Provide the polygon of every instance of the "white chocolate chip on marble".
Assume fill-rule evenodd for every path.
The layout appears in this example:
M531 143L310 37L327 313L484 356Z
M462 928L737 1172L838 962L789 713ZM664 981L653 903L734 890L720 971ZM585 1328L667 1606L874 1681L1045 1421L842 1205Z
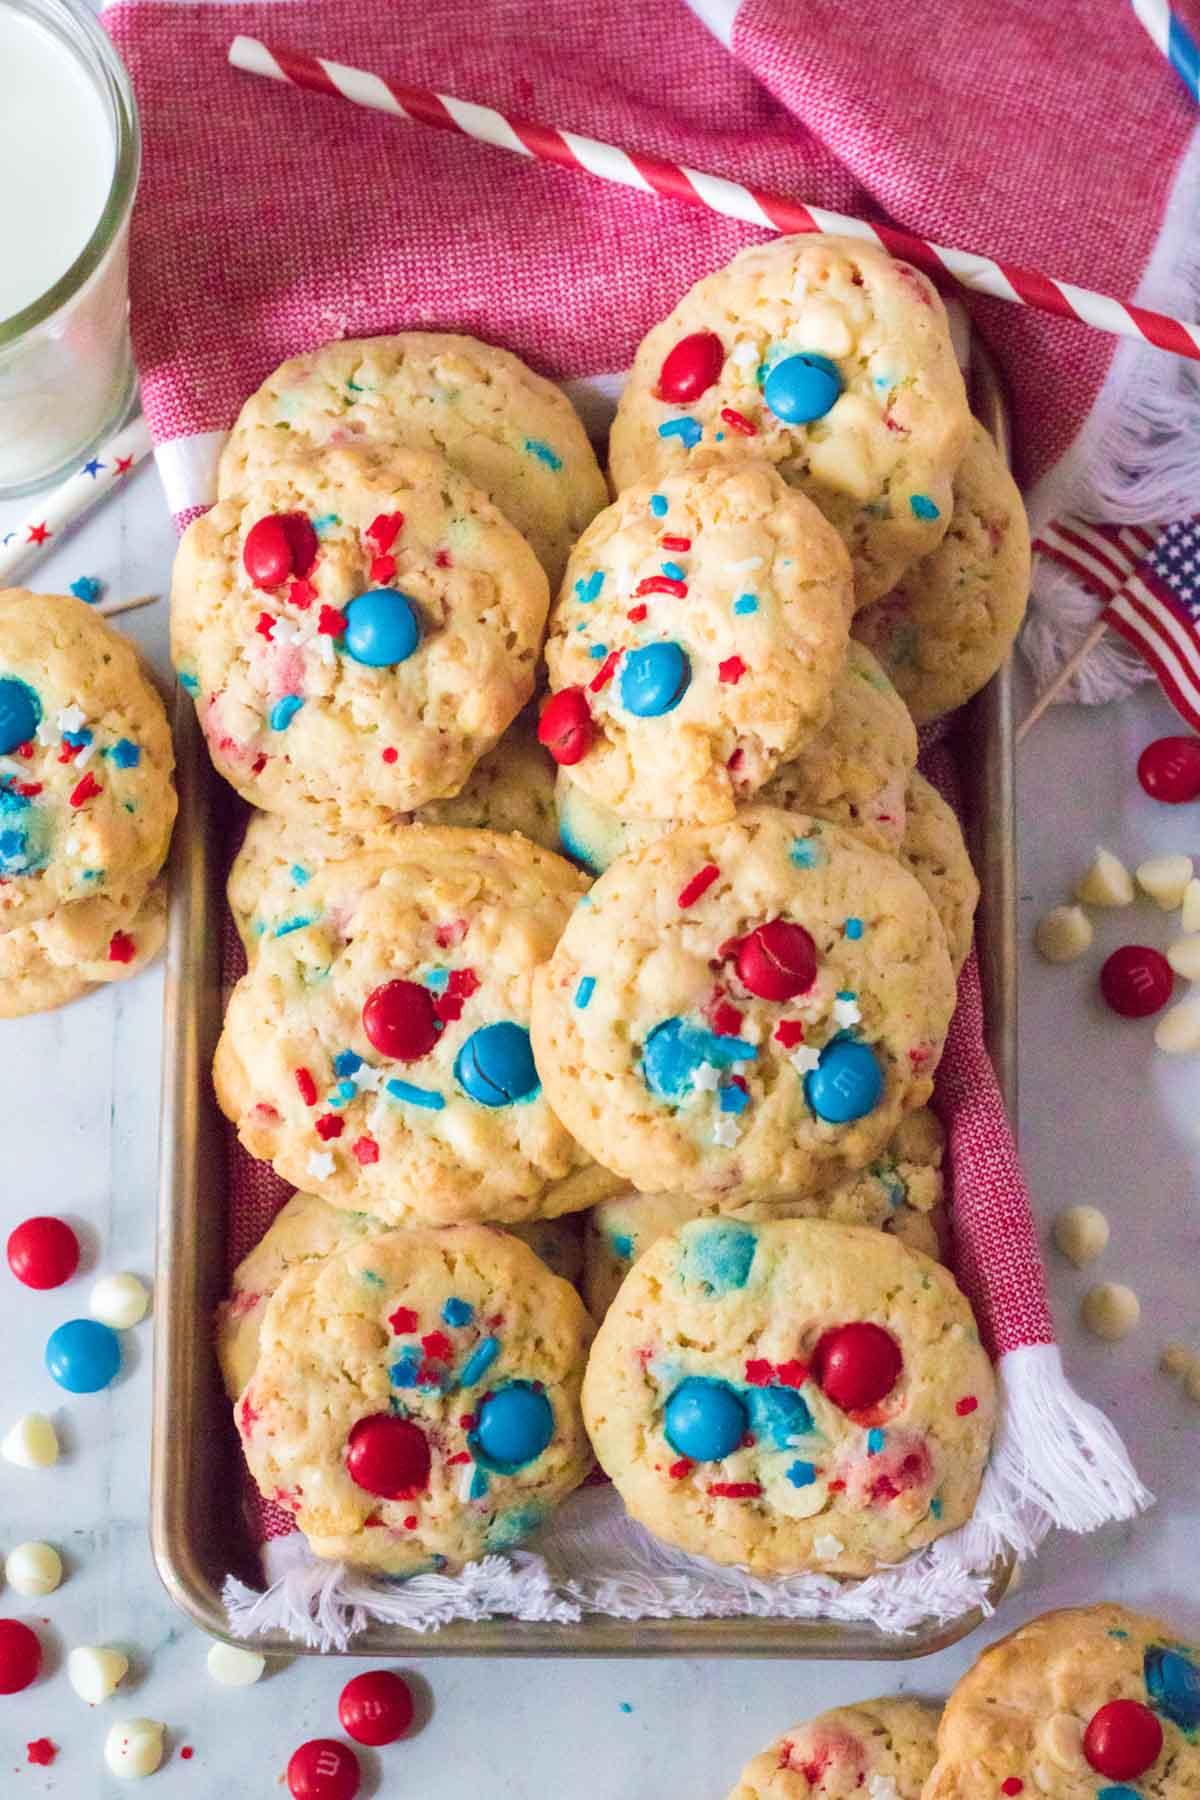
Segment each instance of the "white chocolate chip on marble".
M93 1287L89 1300L89 1309L93 1317L117 1330L129 1329L138 1324L145 1316L149 1305L149 1295L145 1286L136 1275L127 1272L102 1277Z
M114 1647L87 1647L72 1649L67 1660L67 1677L74 1692L90 1706L98 1705L111 1696L129 1671L128 1657Z
M1084 1724L1078 1717L1065 1711L1051 1715L1042 1735L1042 1745L1048 1757L1060 1771L1085 1774L1087 1767L1083 1752Z
M265 1669L265 1658L260 1654L247 1649L221 1642L214 1642L208 1652L206 1662L208 1673L218 1684L229 1687L242 1687L251 1685L259 1680Z
M13 1548L5 1559L4 1572L8 1585L17 1593L25 1597L42 1597L56 1590L61 1583L63 1572L61 1558L52 1545L38 1541L27 1541Z
M1179 1003L1170 1008L1161 1018L1155 1027L1154 1038L1158 1048L1168 1054L1188 1054L1200 1051L1200 1002L1193 1000Z
M1174 971L1189 981L1200 982L1200 931L1179 939L1167 949L1167 960Z
M1133 878L1120 860L1104 846L1098 846L1091 865L1074 889L1075 898L1083 903L1106 908L1121 907L1131 904L1135 894Z
M1034 933L1035 946L1044 959L1052 963L1061 964L1075 960L1091 946L1094 934L1093 927L1082 907L1076 904L1056 906L1039 920Z
M1186 890L1193 877L1192 857L1182 854L1170 854L1145 861L1136 868L1136 880L1139 887L1166 912L1181 907Z
M109 1772L122 1779L140 1778L153 1774L159 1767L163 1759L165 1724L144 1717L118 1722L112 1726L105 1740L104 1755Z
M58 1460L59 1446L54 1426L50 1419L39 1413L28 1413L17 1421L0 1442L0 1456L13 1465L27 1469L51 1467Z
M1067 1207L1058 1213L1053 1224L1054 1243L1061 1253L1077 1267L1082 1267L1100 1256L1108 1244L1110 1232L1106 1215L1094 1206L1080 1204Z
M1140 1318L1140 1303L1134 1291L1123 1284L1106 1282L1093 1285L1084 1296L1081 1308L1082 1321L1093 1334L1107 1341L1119 1341L1128 1336L1138 1325Z
M1187 885L1182 899L1180 927L1185 934L1200 933L1200 878L1193 877Z

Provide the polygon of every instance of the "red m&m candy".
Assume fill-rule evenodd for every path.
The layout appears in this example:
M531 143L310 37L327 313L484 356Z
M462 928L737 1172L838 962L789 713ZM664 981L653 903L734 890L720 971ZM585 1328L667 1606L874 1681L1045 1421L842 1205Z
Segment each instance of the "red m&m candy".
M427 1489L431 1462L429 1446L422 1429L413 1421L388 1413L379 1413L358 1421L349 1433L345 1455L347 1471L356 1484L366 1491L385 1499L400 1500L413 1498Z
M390 1744L403 1736L413 1722L414 1704L409 1687L399 1675L387 1670L375 1670L356 1676L344 1688L339 1700L339 1721L344 1731L358 1743L374 1747Z
M7 1258L13 1274L26 1286L40 1290L52 1289L68 1281L76 1273L80 1255L79 1243L73 1230L65 1221L53 1216L36 1216L25 1221L14 1229L7 1240Z
M1148 1707L1134 1700L1120 1699L1105 1704L1093 1716L1084 1734L1083 1751L1088 1762L1101 1776L1121 1781L1141 1776L1157 1759L1163 1747L1163 1731L1160 1721Z
M1179 804L1200 798L1200 738L1179 735L1166 737L1154 741L1142 752L1137 765L1138 778L1146 793L1158 801L1170 804Z
M735 953L735 965L738 976L750 993L768 1000L782 1002L809 991L816 977L817 957L813 939L804 928L777 917L759 927L740 942Z
M303 577L311 570L318 551L318 539L311 522L302 514L270 514L256 521L248 533L243 548L243 564L254 585L268 591L278 587L291 576Z
M1100 991L1107 1005L1120 1016L1132 1018L1146 1017L1161 1009L1171 998L1175 976L1166 957L1150 946L1126 945L1113 952L1102 966L1099 978Z
M590 748L592 739L592 719L586 696L580 687L569 687L561 690L552 696L541 713L537 730L538 741L546 748L557 763L567 766L579 763Z
M363 1005L362 1018L365 1032L373 1047L392 1060L412 1062L429 1053L438 1038L438 1022L433 998L428 990L419 984L405 979L396 979L374 988Z
M42 1657L41 1643L30 1627L16 1620L0 1619L0 1695L21 1692L32 1684L40 1672Z
M813 1372L822 1391L844 1411L854 1411L874 1405L890 1392L899 1377L903 1364L900 1348L891 1334L878 1325L863 1321L838 1326L825 1333L817 1344L812 1363Z
M682 338L668 353L661 367L656 395L660 400L675 404L688 404L696 400L716 382L723 366L724 351L721 339L712 331L701 331Z
M356 1753L350 1748L333 1739L315 1739L302 1744L293 1754L287 1766L287 1785L293 1800L354 1800L360 1786L360 1769Z

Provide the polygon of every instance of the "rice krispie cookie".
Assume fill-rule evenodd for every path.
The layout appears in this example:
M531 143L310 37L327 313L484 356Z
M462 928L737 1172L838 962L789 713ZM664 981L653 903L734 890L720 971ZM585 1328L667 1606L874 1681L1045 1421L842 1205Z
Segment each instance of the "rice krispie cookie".
M927 278L877 247L842 237L801 235L752 246L695 286L641 344L612 429L609 466L617 489L661 478L701 461L761 458L775 465L788 483L807 494L836 528L851 552L859 606L888 593L910 563L934 550L946 530L952 507L952 479L967 446L970 419L964 383L953 353L944 306Z
M829 1188L778 1202L749 1202L730 1207L723 1205L721 1195L663 1194L628 1194L603 1202L587 1213L584 1251L583 1293L594 1320L602 1320L631 1266L656 1239L692 1219L723 1212L753 1222L802 1217L826 1218L838 1223L870 1226L892 1233L908 1245L940 1261L945 1259L948 1237L942 1168L945 1135L933 1112L922 1107L904 1119L883 1156Z
M939 547L906 572L890 594L855 617L854 632L881 660L919 724L954 710L983 688L1007 657L1024 615L1030 587L1031 554L1028 521L1019 490L991 437L979 422L973 422L970 445L954 479L953 512L948 530Z
M967 1301L946 1269L881 1232L811 1220L756 1223L724 1218L695 1220L656 1242L634 1266L598 1331L583 1386L584 1417L597 1456L632 1516L668 1544L761 1574L816 1571L859 1577L962 1525L973 1509L991 1440L995 1382Z
M304 813L332 826L362 829L457 791L530 697L548 601L547 581L529 546L484 495L433 453L368 445L284 457L188 527L176 558L172 584L172 653L182 685L192 694L215 766L247 799L265 810Z
M538 734L586 792L622 815L646 818L725 819L822 728L830 714L833 689L845 660L851 595L849 563L836 534L802 495L792 493L768 464L743 462L630 488L590 526L574 549L552 618L545 650L552 692L544 708Z
M572 542L608 500L607 487L583 427L566 395L509 352L463 335L411 332L369 339L336 341L283 363L243 407L219 464L219 494L237 494L293 447L317 447L365 441L437 452L490 499L533 547L553 587L559 582Z
M397 1575L461 1567L478 1556L518 1545L587 1474L592 1463L578 1398L591 1325L576 1292L512 1236L473 1225L438 1231L393 1231L290 1269L263 1312L256 1369L233 1409L248 1465L264 1496L291 1510L315 1553Z
M905 787L917 761L917 734L907 709L871 653L852 640L844 669L834 686L831 715L826 725L796 757L781 765L757 795L756 801L855 827L868 842L881 849L898 849L905 826ZM594 874L602 873L617 856L662 837L687 821L626 820L588 794L573 778L571 767L560 768L555 787L560 847Z
M1184 1644L1168 1625L1111 1603L1055 1611L1033 1620L986 1650L950 1695L938 1734L938 1755L923 1800L976 1800L983 1795L1050 1795L1055 1800L1191 1800L1200 1790L1200 1647Z
M127 904L118 896L68 903L47 917L0 933L0 1018L18 1017L55 1009L83 996L97 986L128 978L140 972L159 952L166 936L166 880L161 876L144 889L140 880L133 884Z
M243 1258L234 1272L229 1296L216 1310L216 1349L229 1399L236 1399L250 1380L259 1354L260 1327L269 1300L293 1266L323 1258L388 1230L376 1216L337 1209L314 1194L297 1193L283 1206L258 1244ZM570 1281L581 1262L581 1244L574 1219L558 1219L505 1228L526 1243L554 1273Z
M907 788L905 833L899 852L901 862L920 882L935 907L943 926L956 975L969 955L973 938L973 925L980 889L959 822L951 807L925 778L914 772Z
M914 1701L889 1697L833 1708L789 1730L746 1766L729 1800L827 1800L861 1794L864 1800L921 1800L922 1789L935 1760L938 1710Z
M644 1193L682 1190L739 1200L784 1198L829 1183L880 1155L904 1115L927 1101L954 1003L954 982L942 928L919 883L893 858L864 845L855 833L801 815L753 807L726 825L686 828L614 862L575 911L550 961L535 975L532 1024L535 1055L553 1107L578 1140Z
M549 956L586 883L569 864L519 838L448 828L396 830L387 848L367 850L318 870L301 895L302 910L272 926L231 997L213 1067L218 1100L250 1154L270 1160L280 1175L331 1202L394 1223L522 1220L577 1209L616 1190L613 1178L595 1168L553 1112L531 1049L528 1025L532 970Z
M134 647L77 598L12 589L0 592L0 933L41 920L68 905L119 896L139 901L165 860L176 811L173 750L164 705L144 673Z

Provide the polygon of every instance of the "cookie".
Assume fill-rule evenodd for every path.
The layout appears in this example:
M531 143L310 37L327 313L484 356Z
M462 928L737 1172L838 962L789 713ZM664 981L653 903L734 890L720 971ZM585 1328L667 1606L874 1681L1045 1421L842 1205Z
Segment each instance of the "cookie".
M910 778L906 798L906 825L899 859L925 889L941 920L956 975L968 958L973 940L973 920L981 892L959 822L951 807L925 778L915 772Z
M69 903L48 917L0 933L0 1018L12 1018L53 1010L85 995L99 985L124 980L140 972L160 952L166 935L167 899L165 878L160 877L143 891L139 881L134 889L135 898L124 908L117 899L104 898Z
M911 1700L889 1697L831 1709L789 1730L746 1766L729 1800L807 1800L861 1793L865 1800L921 1800L923 1785L934 1763L938 1710Z
M258 1360L233 1412L250 1470L264 1496L291 1511L316 1555L396 1575L459 1569L480 1555L517 1546L588 1473L592 1461L578 1398L591 1325L577 1294L513 1237L475 1225L442 1230L392 1231L290 1269L262 1314Z
M45 919L66 905L136 892L139 900L165 860L176 811L171 737L163 704L144 673L135 649L80 599L12 589L0 592L0 933Z
M838 826L772 809L749 808L730 824L682 829L613 863L574 913L552 957L534 976L533 1048L551 1104L575 1137L617 1175L643 1192L720 1193L726 1201L783 1198L829 1184L881 1154L904 1114L927 1101L954 1003L954 982L940 922L918 882L899 863Z
M722 1212L751 1222L803 1217L822 1218L889 1231L908 1246L943 1261L949 1233L945 1215L942 1164L945 1136L934 1114L924 1107L906 1117L882 1157L827 1189L777 1202L750 1202L726 1208L719 1194L697 1197L691 1194L629 1194L603 1202L586 1215L583 1291L589 1310L598 1323L604 1316L630 1268L651 1243L691 1219Z
M923 1800L976 1800L980 1795L1043 1794L1061 1800L1188 1800L1200 1790L1200 1647L1182 1643L1172 1627L1109 1602L1043 1614L986 1649L949 1697L938 1735L938 1755Z
M528 545L485 496L433 453L366 445L284 457L190 526L181 541L172 579L172 653L182 685L192 694L214 764L239 792L262 810L301 813L337 828L362 829L456 792L530 697L548 601L546 578Z
M596 1335L583 1388L584 1417L597 1457L633 1517L663 1540L683 1550L765 1575L814 1571L857 1577L901 1558L961 1524L972 1514L995 1418L994 1380L967 1302L946 1269L881 1232L811 1220L753 1223L726 1218L695 1220L656 1242L633 1267Z
M1029 526L1020 493L989 433L975 421L968 448L954 480L953 507L949 528L937 548L906 572L890 594L855 617L854 632L880 659L919 724L931 721L957 708L983 688L1007 658L1025 613L1030 586L1031 556Z
M315 871L294 912L260 936L257 953L230 999L213 1067L217 1098L250 1154L271 1161L281 1176L333 1203L393 1223L513 1222L575 1210L616 1190L615 1180L595 1167L553 1112L530 1046L528 1024L532 970L548 957L586 883L568 863L518 838L448 828L411 827L395 832L387 848L367 850Z
M363 340L336 341L285 362L244 405L220 461L219 492L224 497L241 492L294 447L316 448L364 441L437 452L489 498L533 547L553 587L559 582L573 541L608 500L607 488L583 426L566 396L509 352L462 335L410 332Z
M231 1401L239 1396L251 1378L259 1355L260 1329L267 1304L293 1266L321 1259L383 1233L387 1228L373 1215L343 1211L312 1194L297 1193L281 1208L264 1235L233 1272L230 1295L216 1310L216 1348L226 1389ZM556 1274L570 1281L581 1265L581 1247L573 1219L539 1221L509 1228Z
M833 689L832 710L828 723L795 758L781 765L756 797L759 802L855 827L868 842L881 849L897 850L905 827L905 787L917 761L917 737L909 712L871 653L852 640L844 668ZM601 873L619 855L653 841L687 821L626 820L590 797L566 766L558 771L555 793L561 848L595 875Z
M772 463L789 484L806 494L840 533L852 556L857 601L861 607L889 592L910 564L935 549L951 520L952 480L967 447L970 419L964 383L954 356L944 306L926 277L871 244L843 237L802 235L754 245L693 287L641 344L610 435L610 469L617 489L660 479L702 461L756 458Z
M833 688L846 657L850 570L841 543L810 502L791 492L769 466L744 462L630 488L588 528L572 554L545 644L551 691L538 734L586 792L622 815L646 818L722 819L761 788L779 763L808 743L829 717Z

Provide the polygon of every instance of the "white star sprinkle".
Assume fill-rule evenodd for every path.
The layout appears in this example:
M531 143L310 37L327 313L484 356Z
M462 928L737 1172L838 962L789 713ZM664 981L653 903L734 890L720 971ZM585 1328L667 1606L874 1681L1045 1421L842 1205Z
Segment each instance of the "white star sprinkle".
M317 1179L326 1179L332 1175L336 1166L333 1154L329 1152L314 1152L309 1155L307 1163L307 1172Z
M856 998L844 998L839 996L835 1001L832 1009L835 1022L843 1028L851 1026L860 1022L862 1017L861 1009Z
M719 1070L712 1063L702 1062L695 1070L693 1076L693 1087L698 1092L715 1092L719 1084Z
M86 715L82 709L77 703L73 703L70 707L60 710L57 716L57 724L60 732L77 732L84 724Z
M350 1078L357 1090L362 1093L379 1093L383 1080L383 1072L364 1061L352 1074Z
M813 1542L813 1549L816 1555L823 1560L831 1560L841 1555L845 1547L842 1541L832 1534L825 1534L816 1537Z
M738 1140L740 1129L736 1116L732 1115L720 1115L714 1123L712 1133L712 1141L717 1145L723 1147L732 1147Z
M816 1069L820 1062L820 1051L809 1044L800 1044L791 1053L790 1059L793 1065L801 1075L805 1075Z

